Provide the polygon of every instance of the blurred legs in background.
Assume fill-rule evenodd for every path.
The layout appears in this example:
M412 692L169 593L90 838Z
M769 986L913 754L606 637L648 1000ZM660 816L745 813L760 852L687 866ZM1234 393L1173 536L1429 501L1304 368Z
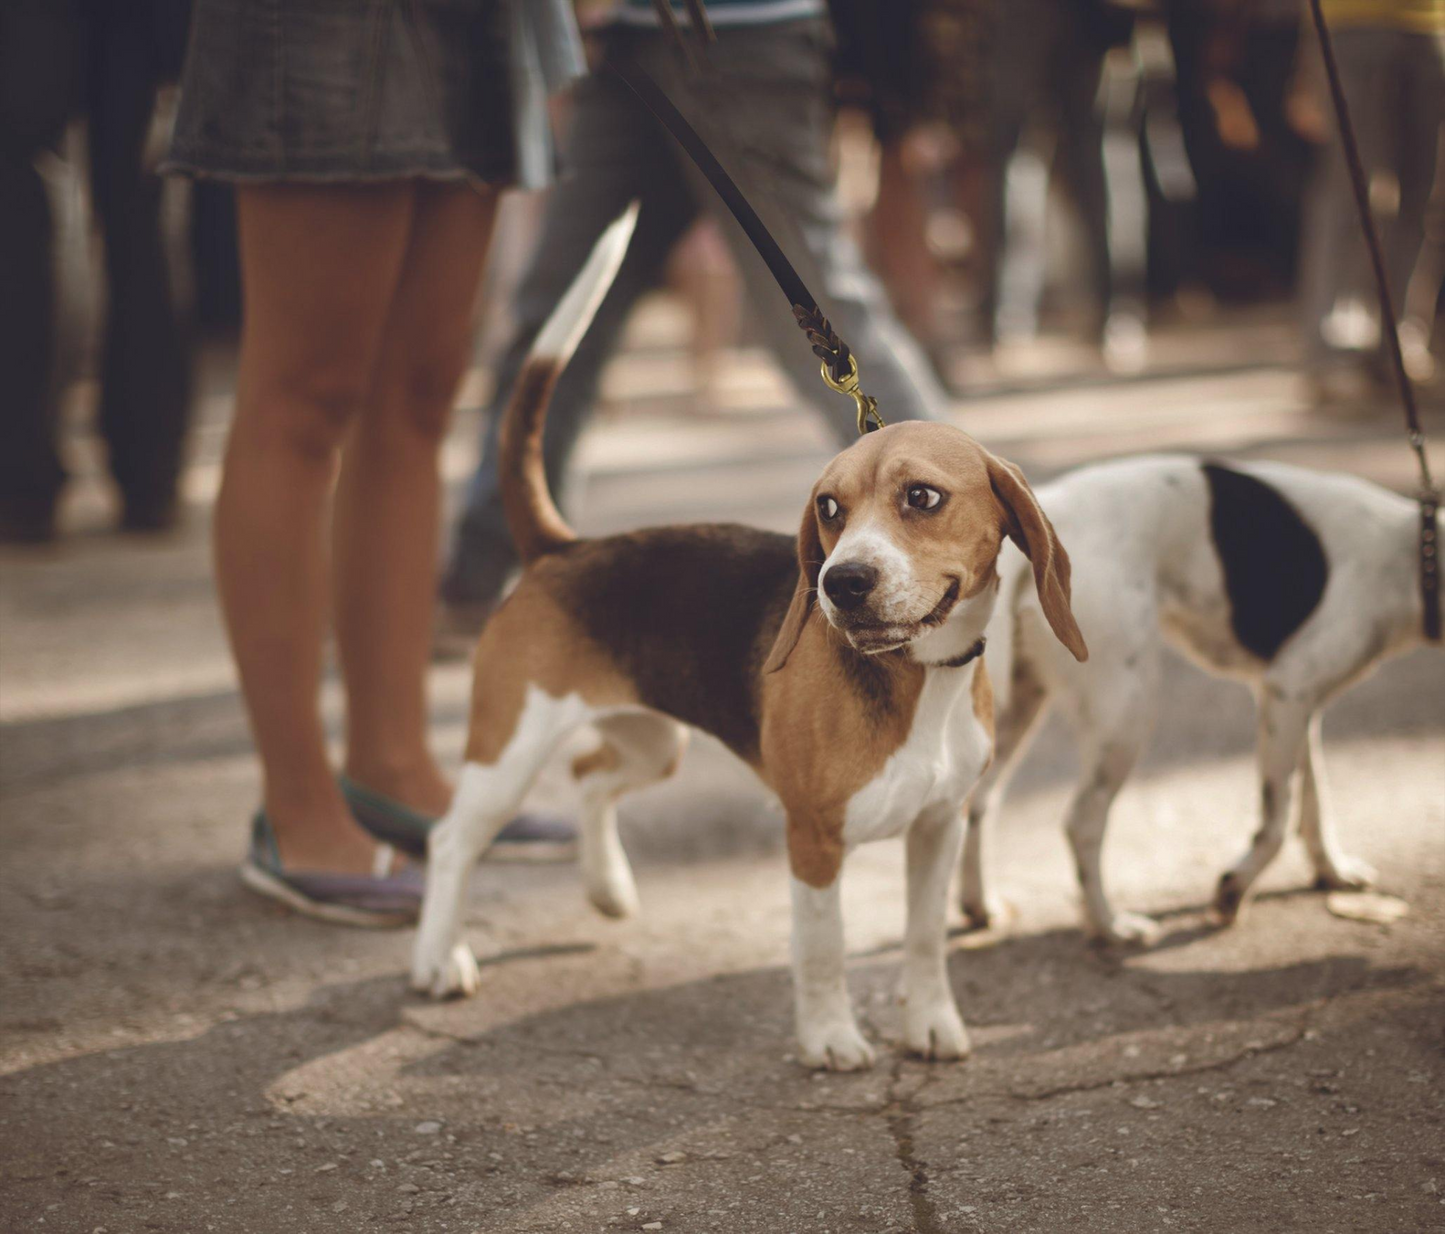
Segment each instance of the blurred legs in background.
M970 0L917 0L905 6L883 0L834 0L830 5L838 37L836 90L842 102L858 105L877 143L877 192L864 220L867 256L886 288L895 313L926 352L946 386L957 379L952 362L963 332L956 315L958 278L976 246L980 175L985 166L986 86L993 4ZM844 128L840 148L853 135Z
M104 247L104 333L100 354L98 423L122 502L121 526L136 530L163 529L173 521L189 403L189 361L171 292L161 236L159 180L147 164L145 148L158 87L174 70L165 46L183 37L184 10L104 0L76 3L17 0L0 13L0 277L8 292L0 309L0 375L8 404L0 420L0 531L13 538L45 539L53 532L55 505L64 477L55 442L57 296L50 203L35 160L56 143L72 111L82 102L87 125L91 198Z
M122 499L122 527L133 530L160 530L174 521L190 395L189 357L173 299L161 235L159 178L147 163L145 150L163 67L155 27L146 21L150 5L138 7L129 0L89 0L87 116L90 187L105 252L106 302L100 369L98 423L107 446L109 465Z
M709 216L700 217L674 248L668 259L667 279L687 304L692 321L690 348L694 385L700 398L707 399L715 393L728 349L737 345L741 314L741 285L731 255L715 221Z
M1440 128L1445 118L1445 36L1382 28L1348 27L1332 32L1343 87L1370 188L1372 209L1381 238L1393 306L1399 315L1422 240L1425 214L1435 175ZM1376 296L1343 151L1333 135L1321 158L1307 204L1300 295L1306 374L1317 398L1330 399L1349 359L1366 357L1378 334L1369 324Z
M65 478L56 447L54 360L56 344L57 304L52 252L53 226L47 188L35 161L59 140L68 117L79 65L77 56L79 22L74 5L60 0L15 0L0 7L0 484L0 539L44 540L53 533L55 501Z
M1112 299L1109 235L1109 204L1103 157L1104 128L1097 101L1105 49L1079 7L1050 0L1011 0L999 8L993 52L990 97L990 156L993 197L985 213L981 263L980 317L985 338L1031 337L1036 332L1045 274L1043 232L1050 164L1059 171L1080 219L1090 310L1089 334L1101 340ZM1019 149L1026 132L1041 125L1055 138L1052 154Z

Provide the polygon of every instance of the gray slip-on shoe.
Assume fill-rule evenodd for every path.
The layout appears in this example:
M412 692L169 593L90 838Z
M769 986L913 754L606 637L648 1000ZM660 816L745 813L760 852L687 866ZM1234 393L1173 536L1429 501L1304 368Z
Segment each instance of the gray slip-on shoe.
M424 814L342 775L337 780L354 818L373 836L407 854L421 858L426 856L427 835L439 820ZM482 860L495 862L536 863L571 861L577 856L577 836L574 828L563 819L541 814L526 813L517 816L501 830L483 855Z
M360 927L384 928L413 924L419 915L424 889L424 878L420 870L410 865L395 873L388 873L395 853L384 843L378 850L374 876L313 872L288 872L282 864L275 834L264 810L258 810L253 820L250 847L239 874L248 888L315 920Z

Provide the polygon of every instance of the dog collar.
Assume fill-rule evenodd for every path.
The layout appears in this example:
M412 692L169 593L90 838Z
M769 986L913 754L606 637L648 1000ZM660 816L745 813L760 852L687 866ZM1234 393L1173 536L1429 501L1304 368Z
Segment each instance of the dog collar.
M950 668L957 668L965 666L982 655L985 649L986 639L981 636L971 647L961 654L950 659L932 664L927 667Z

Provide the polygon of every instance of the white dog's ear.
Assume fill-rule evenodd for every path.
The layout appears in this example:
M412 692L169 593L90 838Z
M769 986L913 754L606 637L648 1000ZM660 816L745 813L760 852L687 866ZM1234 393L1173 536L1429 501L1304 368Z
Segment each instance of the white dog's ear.
M1031 561L1037 591L1043 612L1056 636L1078 661L1088 660L1088 650L1071 610L1070 574L1071 570L1069 558L1021 471L1010 463L989 454L987 467L992 488L1005 514L1005 531Z
M823 554L814 500L811 495L804 511L797 539L797 556L799 571L797 588L763 668L765 674L778 671L784 666L795 647L814 608L820 571L823 563Z

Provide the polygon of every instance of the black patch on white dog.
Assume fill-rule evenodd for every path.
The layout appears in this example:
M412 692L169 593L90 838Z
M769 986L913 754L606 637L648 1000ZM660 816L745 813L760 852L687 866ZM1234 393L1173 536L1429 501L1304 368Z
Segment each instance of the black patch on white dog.
M1254 477L1214 462L1201 465L1210 488L1210 523L1213 542L1223 570L1234 632L1242 646L1262 660L1271 660L1317 608L1328 578L1328 562L1318 537L1293 506L1276 489Z

